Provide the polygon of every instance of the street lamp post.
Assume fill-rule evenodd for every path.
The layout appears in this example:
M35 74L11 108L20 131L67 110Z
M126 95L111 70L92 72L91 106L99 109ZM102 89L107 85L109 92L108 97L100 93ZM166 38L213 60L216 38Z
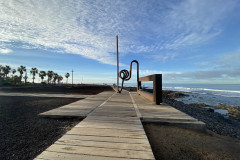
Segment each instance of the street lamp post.
M117 91L119 94L119 63L118 50L118 34L116 37L116 42L117 56Z
M72 69L72 88L73 86L73 73L74 71Z

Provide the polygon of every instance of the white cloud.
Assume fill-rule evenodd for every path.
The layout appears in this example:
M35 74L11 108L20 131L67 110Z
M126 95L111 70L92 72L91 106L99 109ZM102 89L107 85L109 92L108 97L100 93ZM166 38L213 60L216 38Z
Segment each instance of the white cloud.
M63 53L67 53L78 54L87 58L93 59L106 64L115 64L115 35L119 33L119 49L121 54L125 55L131 52L136 53L146 52L150 54L168 52L174 55L167 55L167 57L174 57L175 50L183 48L187 46L203 44L220 34L222 30L221 21L228 13L232 11L237 2L236 1L212 0L207 0L197 1L187 0L179 2L157 1L151 3L141 0L132 2L119 0L113 1L109 0L105 1L98 0L93 2L85 0L80 1L68 0L47 0L39 1L21 0L17 1L13 0L0 0L0 40L1 42L0 47L16 47L48 49ZM162 59L167 59L165 55Z
M191 72L169 73L165 74L166 81L167 80L169 80L183 82L198 82L203 81L210 82L214 82L219 81L217 82L236 83L240 83L240 69L239 71L240 66L239 59L240 59L240 55L239 51L237 52L232 54L228 54L223 56L216 60L212 61L205 61L202 65L207 66L205 67L209 69L192 71Z
M0 48L0 54L7 54L12 52L12 50L10 49L4 48Z

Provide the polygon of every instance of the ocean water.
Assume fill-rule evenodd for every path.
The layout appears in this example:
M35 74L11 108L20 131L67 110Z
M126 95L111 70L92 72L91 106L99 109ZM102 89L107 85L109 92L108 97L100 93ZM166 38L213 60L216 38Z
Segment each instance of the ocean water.
M216 106L220 104L222 104L232 106L240 106L240 84L163 84L163 90L181 91L190 96L187 96L182 98L178 98L177 100L182 101L187 104L194 103L204 103L208 105ZM152 83L144 83L141 85L148 88L152 88ZM136 86L136 84L132 83L126 83L125 86Z

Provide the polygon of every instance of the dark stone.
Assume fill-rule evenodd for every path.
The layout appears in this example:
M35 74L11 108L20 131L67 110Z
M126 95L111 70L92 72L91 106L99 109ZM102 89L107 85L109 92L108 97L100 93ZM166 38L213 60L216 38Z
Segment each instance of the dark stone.
M210 112L214 112L214 109L209 107L206 107L206 110Z

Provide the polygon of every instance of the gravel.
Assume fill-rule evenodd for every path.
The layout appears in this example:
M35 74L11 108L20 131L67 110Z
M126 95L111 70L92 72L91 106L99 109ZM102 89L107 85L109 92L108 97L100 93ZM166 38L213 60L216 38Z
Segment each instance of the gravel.
M39 154L58 139L65 133L78 123L81 120L75 119L55 119L39 118L37 115L40 113L62 106L73 102L79 99L61 98L52 98L30 97L14 97L0 96L0 160L27 160L35 158Z

